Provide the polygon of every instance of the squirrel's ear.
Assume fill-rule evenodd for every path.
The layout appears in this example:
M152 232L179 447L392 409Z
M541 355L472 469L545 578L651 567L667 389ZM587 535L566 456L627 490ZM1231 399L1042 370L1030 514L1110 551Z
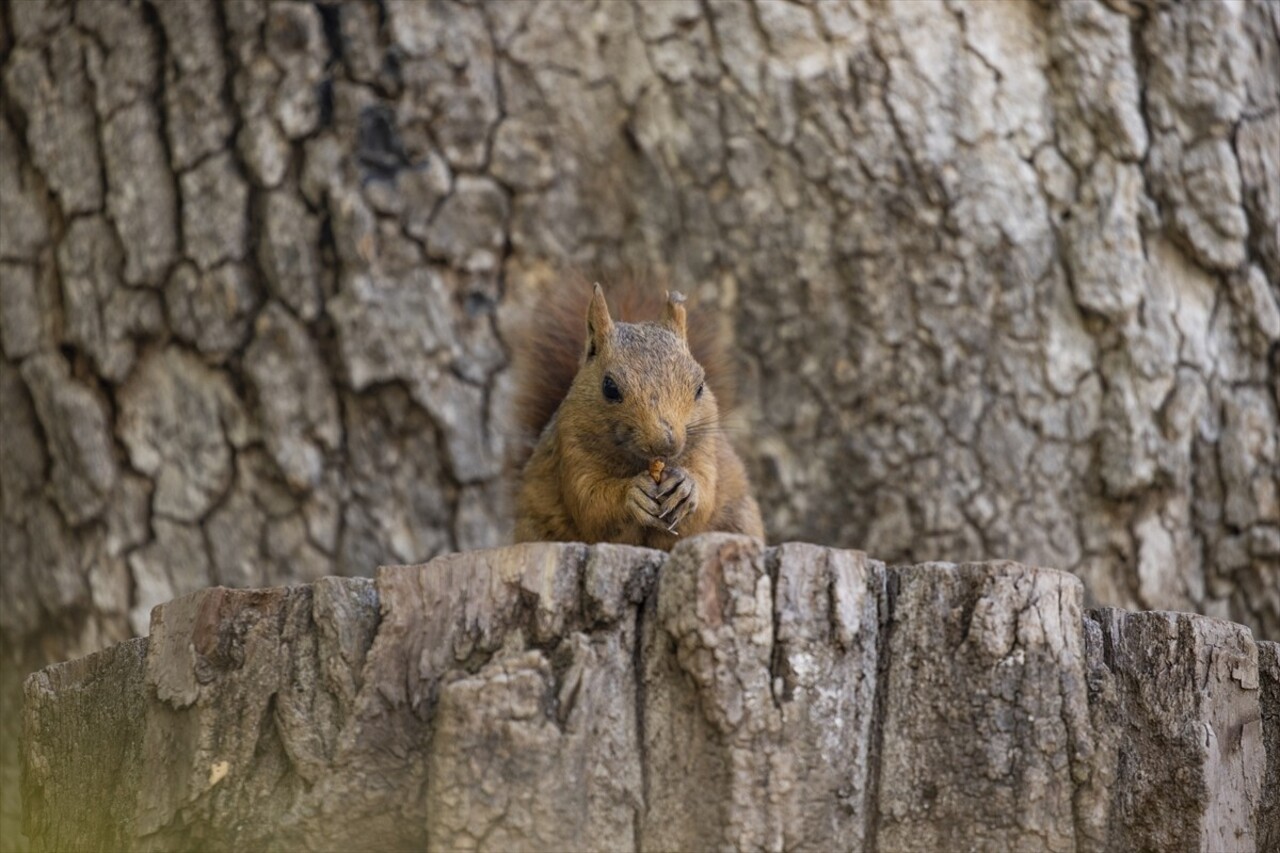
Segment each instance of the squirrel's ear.
M603 348L611 335L613 330L613 324L601 286L597 282L593 289L593 295L588 309L587 324L587 358L593 357L599 350Z
M670 290L667 294L667 302L663 311L662 323L672 331L682 340L687 340L686 317L686 310L684 306L685 297L681 293Z

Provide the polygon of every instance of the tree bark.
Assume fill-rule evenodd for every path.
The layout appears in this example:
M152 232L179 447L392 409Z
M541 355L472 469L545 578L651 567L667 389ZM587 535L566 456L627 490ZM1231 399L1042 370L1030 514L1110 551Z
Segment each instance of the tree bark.
M740 436L772 538L862 548L889 562L1007 558L1077 573L1090 605L1187 610L1235 620L1274 640L1280 631L1280 2L1025 2L497 3L27 0L0 8L0 731L0 849L20 849L15 758L20 680L28 672L144 632L152 605L215 584L242 588L309 580L502 543L509 525L503 413L511 393L504 338L570 264L591 270L645 265L722 312L748 379Z
M441 557L426 565L381 568L376 580L328 578L306 586L250 591L208 589L157 607L149 636L34 674L27 682L25 761L26 827L37 850L425 849L430 850L1206 850L1265 850L1280 793L1272 778L1280 739L1276 643L1255 642L1245 627L1190 614L1082 611L1083 585L1071 574L1007 562L886 567L860 553L796 544L767 548L748 538L715 533L682 543L670 554L628 547L536 544Z

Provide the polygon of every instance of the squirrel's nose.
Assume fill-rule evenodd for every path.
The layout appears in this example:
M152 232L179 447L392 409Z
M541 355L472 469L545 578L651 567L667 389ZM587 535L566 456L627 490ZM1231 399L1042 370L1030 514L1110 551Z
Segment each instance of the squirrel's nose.
M661 420L659 424L659 434L656 438L654 445L655 455L667 457L676 455L680 448L675 431L671 424L665 420Z

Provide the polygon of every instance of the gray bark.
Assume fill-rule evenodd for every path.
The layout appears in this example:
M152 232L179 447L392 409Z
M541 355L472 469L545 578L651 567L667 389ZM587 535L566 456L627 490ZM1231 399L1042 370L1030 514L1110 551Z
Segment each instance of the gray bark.
M1189 614L1082 610L1083 586L1074 575L1007 562L886 567L861 553L796 544L767 548L748 538L717 534L682 542L671 554L625 547L539 544L441 557L426 565L381 568L375 580L327 578L310 585L251 591L208 589L157 607L149 636L33 674L26 683L25 824L37 850L419 849L468 850L1263 850L1275 835L1280 724L1279 644L1255 641L1244 626Z
M28 672L144 632L152 605L212 584L248 587L365 573L373 566L502 543L509 527L503 414L511 392L504 338L568 263L590 269L645 264L724 312L748 379L739 444L753 472L770 537L860 548L891 562L1009 558L1077 573L1090 605L1187 610L1235 620L1274 640L1280 628L1280 2L826 2L496 3L25 0L0 7L0 795L0 848L20 848L15 790L19 681Z
M1267 758L1266 773L1263 784L1265 792L1271 792L1263 798L1258 825L1258 846L1261 851L1280 847L1280 643L1264 643L1258 643L1262 696L1262 709L1261 722Z

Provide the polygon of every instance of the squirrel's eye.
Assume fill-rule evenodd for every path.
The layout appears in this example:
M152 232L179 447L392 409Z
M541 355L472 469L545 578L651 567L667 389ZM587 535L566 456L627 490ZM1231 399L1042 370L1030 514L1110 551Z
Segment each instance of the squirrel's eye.
M695 400L700 399L703 394L704 388L704 383L700 383L697 387L695 393Z
M622 394L612 377L606 375L603 380L602 389L603 396L608 400L612 402L621 402L622 398Z

